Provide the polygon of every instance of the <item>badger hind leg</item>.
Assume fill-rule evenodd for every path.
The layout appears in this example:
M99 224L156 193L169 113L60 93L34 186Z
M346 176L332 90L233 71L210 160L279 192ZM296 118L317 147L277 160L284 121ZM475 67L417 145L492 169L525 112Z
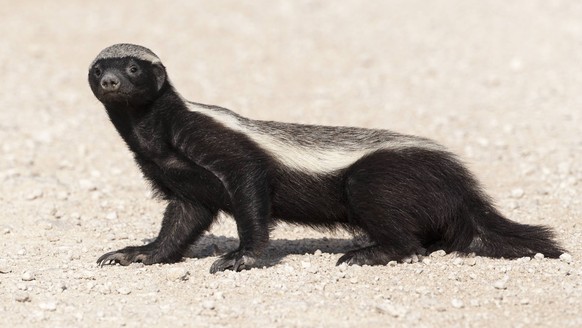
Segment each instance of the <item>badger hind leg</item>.
M350 208L352 213L350 216L350 223L357 226L359 230L365 233L371 241L372 245L349 251L341 257L336 264L337 265L344 263L351 265L385 265L392 261L401 261L405 258L410 256L420 249L422 245L421 241L414 234L407 230L406 224L402 224L398 214L374 203L368 198L368 199L355 202ZM358 199L354 196L351 201L353 203Z
M389 160L390 154L385 154L372 155L361 159L349 168L344 175L344 189L349 211L349 223L357 229L365 233L372 241L372 245L348 252L338 260L337 265L344 263L362 265L385 265L391 261L400 261L412 255L421 248L424 242L420 237L423 233L418 223L423 220L422 213L418 213L418 204L413 204L415 197L409 197L401 187L402 173L390 169Z

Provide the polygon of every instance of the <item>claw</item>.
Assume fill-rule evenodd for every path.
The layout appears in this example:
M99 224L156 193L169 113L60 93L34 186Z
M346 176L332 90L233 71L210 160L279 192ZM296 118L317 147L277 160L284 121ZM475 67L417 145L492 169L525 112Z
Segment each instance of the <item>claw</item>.
M97 264L101 267L105 265L119 264L123 266L127 266L131 263L126 258L127 255L116 251L113 252L110 252L103 255L97 260Z
M233 271L238 272L239 272L244 269L245 269L245 264L243 260L243 258L236 260L233 266Z
M232 270L238 272L248 269L255 263L255 258L248 255L243 254L239 251L235 251L225 255L213 263L210 269L210 273L214 274L220 271Z
M214 274L220 271L224 271L229 269L232 268L232 265L229 265L228 262L223 259L219 259L213 263L210 269L210 273L213 274Z
M127 266L134 262L143 262L146 257L144 254L137 254L137 255L129 253L123 252L123 250L118 250L120 251L115 251L109 252L105 254L98 258L97 263L100 267L107 265L119 264L123 266Z

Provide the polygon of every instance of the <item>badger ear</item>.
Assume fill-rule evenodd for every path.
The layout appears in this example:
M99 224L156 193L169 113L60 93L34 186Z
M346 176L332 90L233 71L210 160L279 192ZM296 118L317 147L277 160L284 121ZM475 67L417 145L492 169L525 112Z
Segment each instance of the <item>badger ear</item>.
M166 81L167 77L165 67L159 62L157 62L152 64L153 65L152 67L154 74L156 78L157 86L157 91L160 91L162 87Z

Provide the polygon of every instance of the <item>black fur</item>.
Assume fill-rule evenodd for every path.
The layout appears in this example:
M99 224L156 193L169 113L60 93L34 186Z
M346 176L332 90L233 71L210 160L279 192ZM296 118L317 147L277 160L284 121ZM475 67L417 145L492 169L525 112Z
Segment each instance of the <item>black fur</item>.
M238 249L222 257L212 265L211 272L250 268L269 241L269 232L277 220L330 229L339 227L366 234L373 245L349 252L340 258L338 263L380 265L409 256L419 249L438 245L446 250L495 257L513 258L543 253L549 257L557 257L565 251L553 240L553 232L548 227L524 225L510 221L499 214L472 176L453 155L426 140L382 130L312 126L248 120L222 108L189 103L182 99L169 82L165 69L153 52L139 46L121 44L105 49L90 66L89 83L95 95L104 105L113 124L135 156L135 160L155 190L168 204L157 239L148 245L129 247L105 254L98 259L98 264L142 262L146 264L175 262L180 260L189 245L211 226L220 210L231 214L236 221L240 243ZM274 140L309 149L335 148L354 152L360 147L376 147L346 166L325 171L311 171L288 165L251 136L255 134L273 136ZM236 129L201 110L230 117L244 128ZM202 111L189 110L192 105Z

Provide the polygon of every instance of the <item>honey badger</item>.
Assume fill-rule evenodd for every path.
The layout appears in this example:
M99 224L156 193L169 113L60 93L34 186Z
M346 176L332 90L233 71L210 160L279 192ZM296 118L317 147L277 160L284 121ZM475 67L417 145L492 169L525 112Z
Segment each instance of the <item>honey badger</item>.
M327 229L341 228L368 236L371 245L347 252L336 264L384 265L393 260L401 260L419 249L438 245L447 252L474 253L481 256L512 258L531 256L539 252L554 258L565 252L553 239L554 235L550 228L516 223L502 216L471 174L453 154L431 140L378 129L306 125L247 119L225 108L186 101L174 88L160 59L149 49L133 44L117 44L102 50L90 65L88 79L93 93L104 106L111 121L133 154L139 167L158 195L167 202L159 234L153 242L142 246L132 246L104 254L97 261L100 265L118 263L124 266L136 261L147 264L176 262L180 260L189 245L193 243L211 226L220 211L230 214L236 222L240 243L238 248L216 260L209 271L239 270L251 268L268 243L270 230L279 221Z

